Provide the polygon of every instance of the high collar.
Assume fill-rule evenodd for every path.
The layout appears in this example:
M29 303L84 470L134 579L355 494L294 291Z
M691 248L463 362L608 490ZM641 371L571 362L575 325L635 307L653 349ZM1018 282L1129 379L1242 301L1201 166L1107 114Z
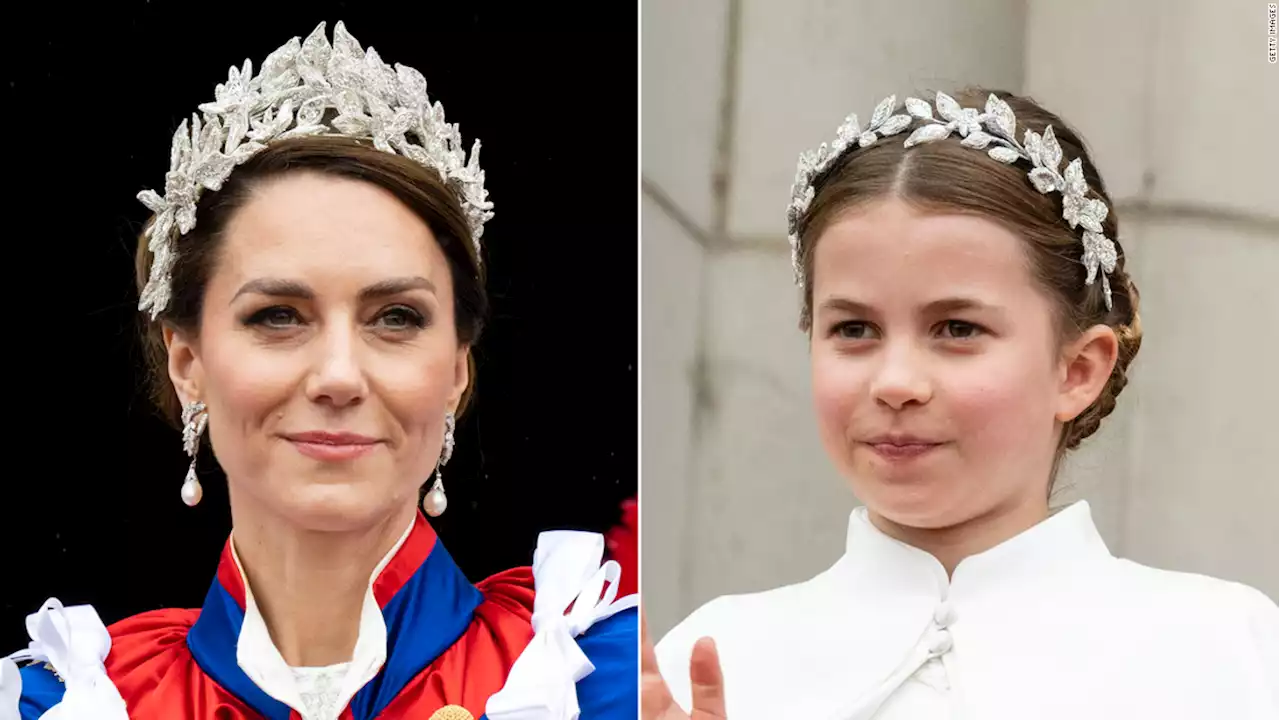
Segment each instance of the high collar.
M480 592L461 574L421 512L372 573L362 608L357 642L344 688L355 718L375 717L408 682L463 634L482 598ZM289 720L291 707L301 708L301 701L290 670L272 642L235 553L229 538L200 616L187 637L194 659L212 678L270 720Z
M1013 537L985 551L965 558L958 563L950 579L941 563L932 554L886 535L871 522L866 507L855 508L850 517L843 564L846 570L857 576L861 589L878 588L887 597L920 596L941 599L975 599L1063 576L1068 569L1111 556L1094 523L1088 503L1080 500Z

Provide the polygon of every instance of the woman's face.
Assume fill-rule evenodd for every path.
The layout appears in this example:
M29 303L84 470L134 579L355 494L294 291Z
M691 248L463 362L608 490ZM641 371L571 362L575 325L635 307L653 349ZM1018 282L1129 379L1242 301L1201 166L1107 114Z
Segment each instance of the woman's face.
M1100 390L1097 371L1059 346L1050 301L1034 283L1021 239L994 222L974 216L922 214L898 199L885 199L842 214L818 239L814 260L811 354L813 391L824 446L870 511L900 525L921 528L946 528L1004 508L1044 507L1060 423L1083 411Z
M419 486L428 478L441 454L445 415L456 408L468 379L465 347L459 345L455 329L451 277L446 259L428 226L387 191L365 182L300 172L263 185L229 223L220 255L208 284L198 338L170 337L170 372L183 400L203 399L208 407L210 441L229 482L233 506L250 506L306 529L335 530L357 527L415 503Z

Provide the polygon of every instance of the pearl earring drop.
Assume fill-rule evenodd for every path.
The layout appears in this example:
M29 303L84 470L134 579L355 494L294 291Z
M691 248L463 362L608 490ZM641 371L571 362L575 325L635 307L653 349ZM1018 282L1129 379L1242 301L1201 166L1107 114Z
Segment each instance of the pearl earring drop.
M181 489L181 497L186 506L193 507L199 503L203 494L202 487L196 475L196 458L198 451L200 439L207 425L208 418L206 405L199 401L193 401L184 405L182 413L184 450L192 459Z
M455 442L454 436L455 422L454 413L448 412L445 418L444 444L440 458L435 471L435 478L433 484L422 500L422 510L431 517L438 517L444 513L447 508L447 497L443 486L442 469L452 456Z

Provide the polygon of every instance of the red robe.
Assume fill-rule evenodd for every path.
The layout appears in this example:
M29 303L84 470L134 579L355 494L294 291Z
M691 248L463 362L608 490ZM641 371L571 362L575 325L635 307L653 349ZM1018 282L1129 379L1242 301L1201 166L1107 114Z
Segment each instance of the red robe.
M387 658L377 675L354 695L340 718L344 720L389 720L395 718L426 718L445 705L461 706L477 718L483 717L486 701L504 685L510 668L533 637L531 622L535 593L532 572L527 567L504 572L472 586L454 563L421 514L406 540L374 581L373 592L387 627ZM238 666L235 653L246 606L245 585L227 541L216 577L201 609L167 609L139 614L108 627L113 643L105 662L106 671L127 704L131 720L197 718L294 720L301 716L259 688ZM637 717L636 610L630 609L603 620L577 640L597 669L577 684L582 720ZM23 667L22 717L36 717L61 696L55 677L40 665Z

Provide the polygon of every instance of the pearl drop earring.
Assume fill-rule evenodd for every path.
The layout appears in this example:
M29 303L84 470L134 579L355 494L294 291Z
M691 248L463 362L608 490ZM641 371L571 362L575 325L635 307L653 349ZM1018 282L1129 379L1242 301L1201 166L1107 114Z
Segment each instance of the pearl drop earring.
M208 418L206 405L199 401L195 401L184 404L182 412L184 450L192 459L181 490L181 496L184 503L192 508L199 503L202 497L202 488L195 471L196 461L200 439L207 425Z
M435 472L435 478L431 487L422 499L422 510L431 517L438 517L444 513L447 507L447 499L443 485L442 468L448 462L452 455L455 442L454 436L455 422L454 413L448 412L445 417L444 445Z

